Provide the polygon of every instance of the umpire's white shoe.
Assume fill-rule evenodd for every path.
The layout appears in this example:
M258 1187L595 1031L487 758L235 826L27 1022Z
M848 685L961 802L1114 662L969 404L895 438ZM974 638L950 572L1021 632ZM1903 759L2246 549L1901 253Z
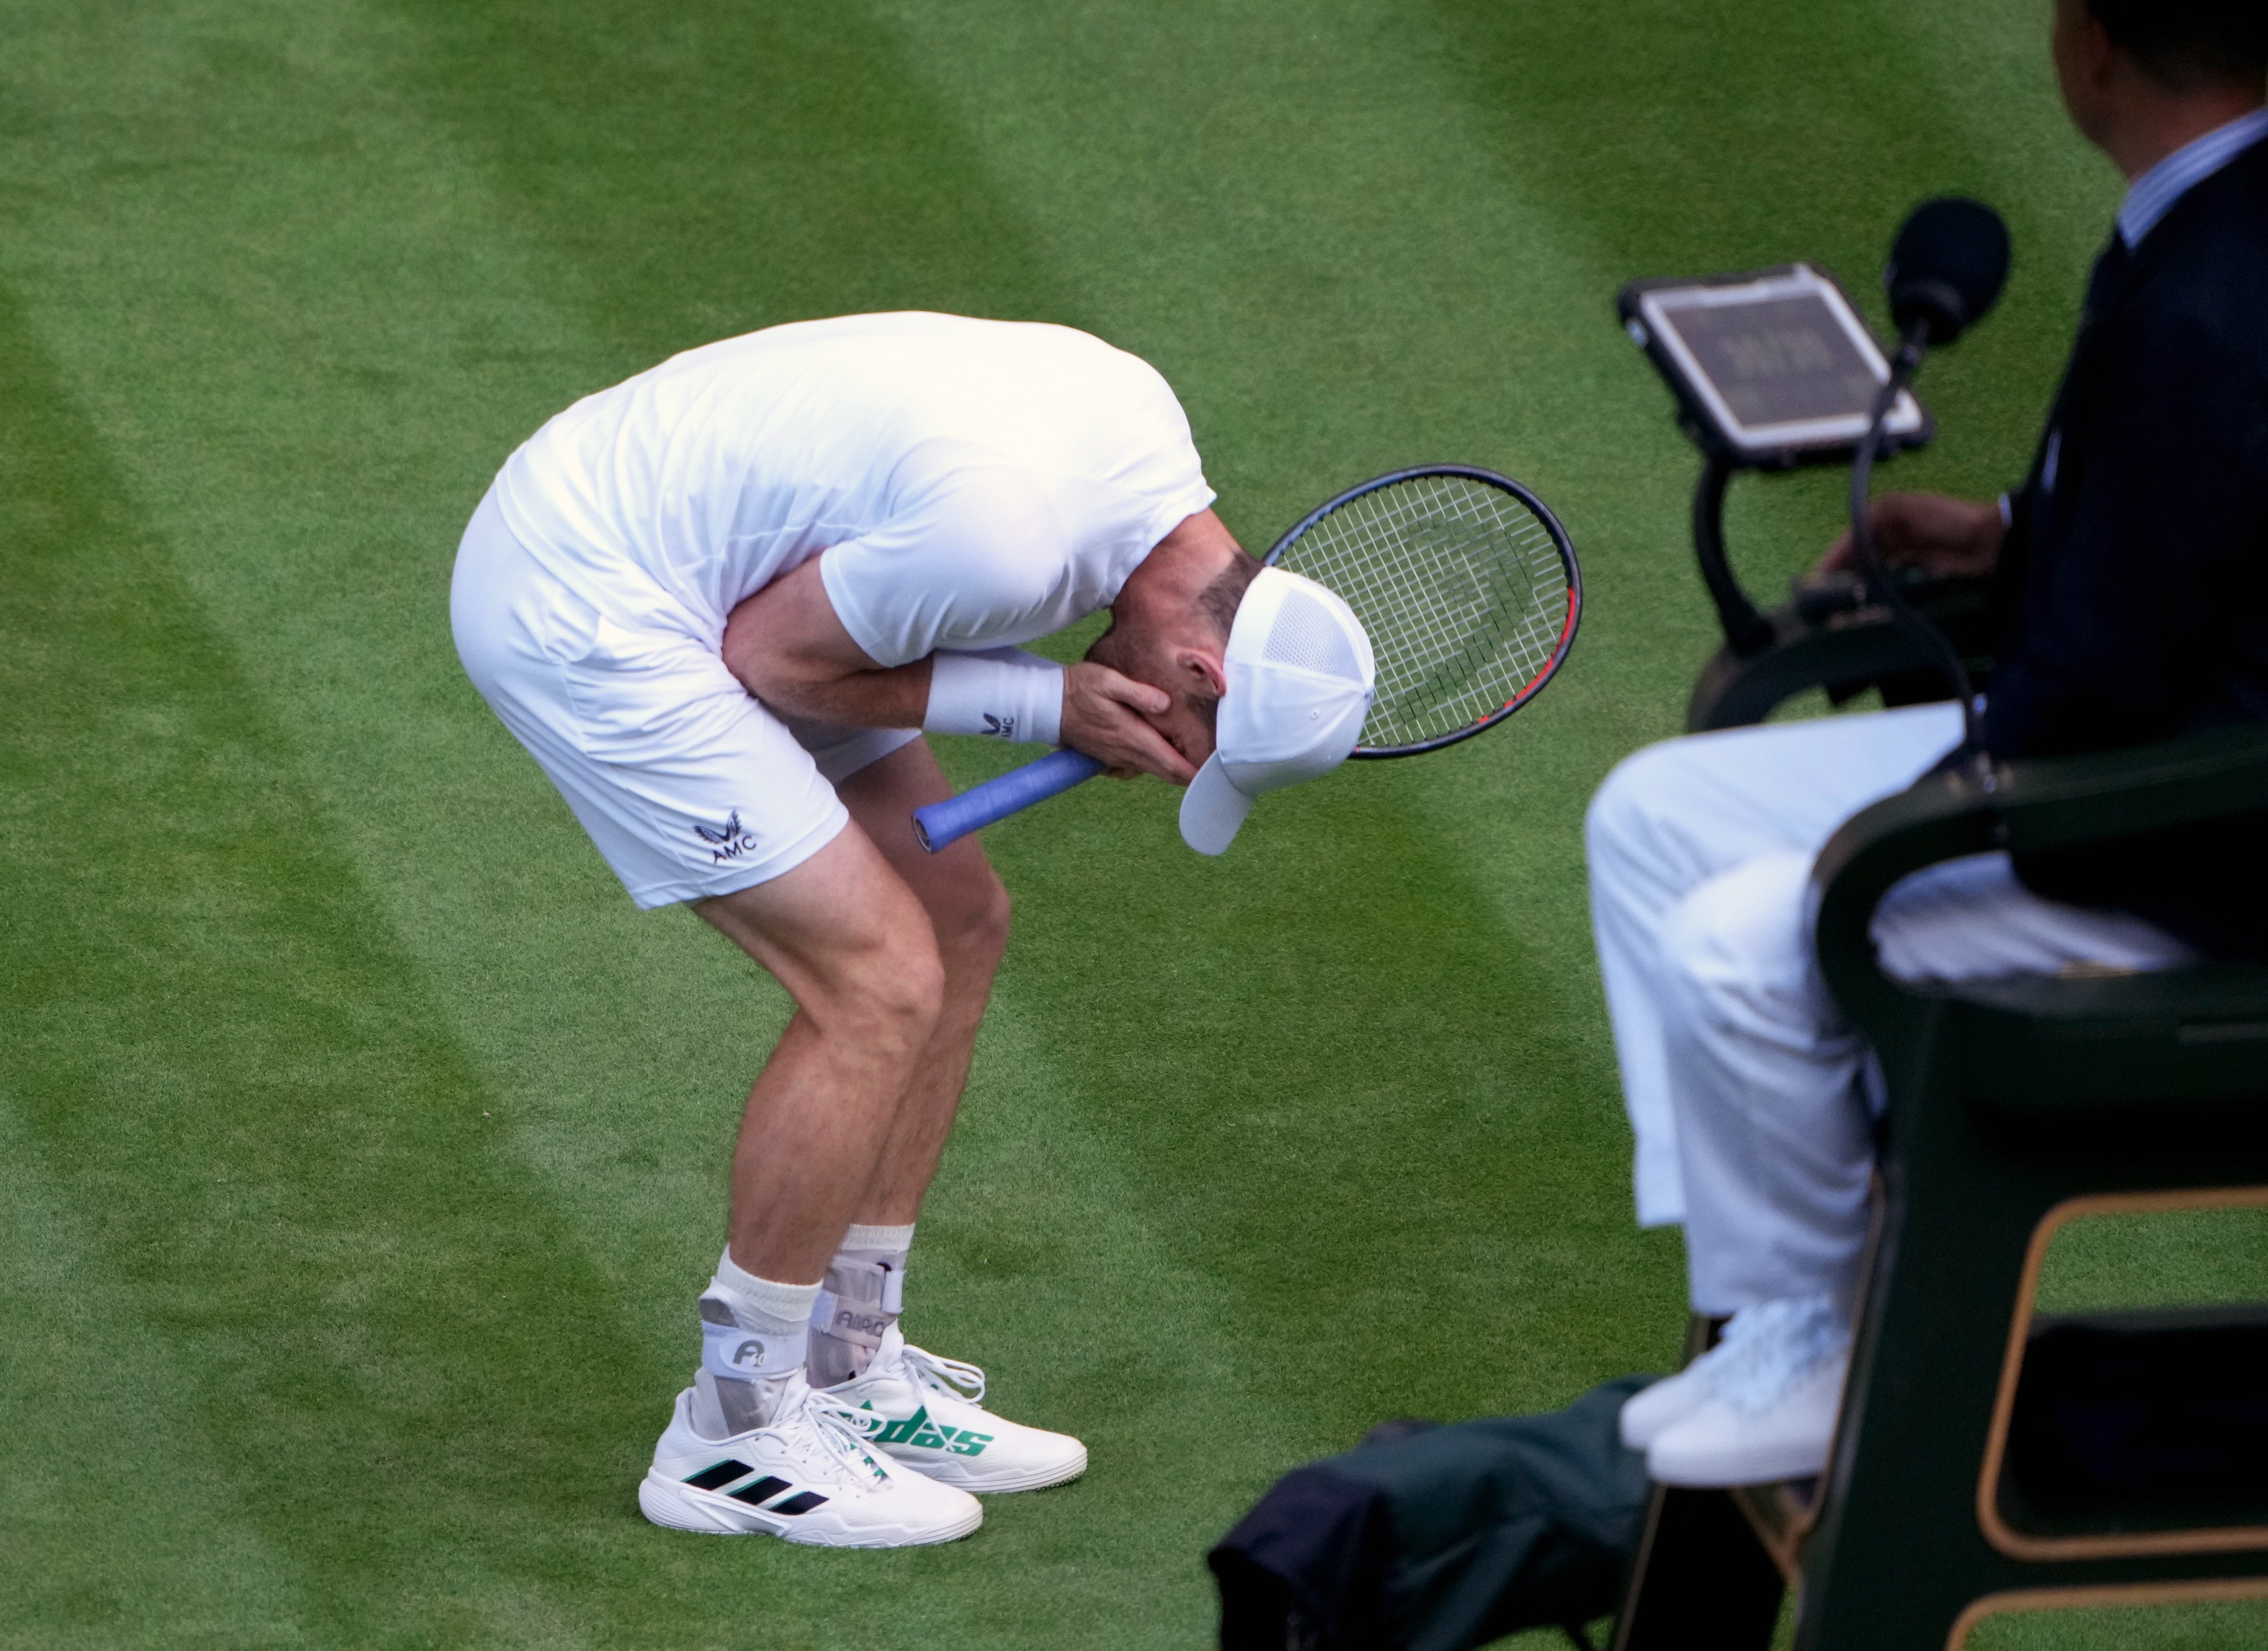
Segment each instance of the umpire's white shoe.
M1700 1408L1718 1389L1719 1377L1729 1371L1733 1384L1753 1389L1758 1366L1767 1383L1777 1379L1770 1372L1788 1357L1783 1345L1794 1331L1796 1340L1831 1333L1837 1324L1829 1297L1815 1296L1764 1301L1735 1314L1723 1325L1718 1343L1691 1360L1683 1370L1643 1389L1626 1401L1617 1419L1621 1441L1627 1449L1646 1451L1664 1430Z
M1698 1357L1680 1372L1647 1386L1626 1400L1619 1413L1618 1426L1621 1441L1627 1450L1645 1451L1663 1431L1706 1403L1712 1393L1712 1360L1717 1355L1714 1348Z
M1086 1470L1087 1454L1083 1443L1071 1437L1008 1421L981 1407L986 1381L982 1369L908 1345L895 1323L889 1328L865 1375L820 1391L825 1397L879 1420L868 1438L895 1461L943 1484L978 1493L1040 1489L1072 1479Z
M1646 1453L1649 1476L1662 1484L1687 1487L1719 1487L1764 1484L1815 1477L1823 1471L1832 1442L1848 1361L1846 1354L1813 1367L1775 1403L1756 1412L1745 1411L1721 1397L1713 1397L1658 1435Z
M1716 1487L1771 1483L1815 1476L1822 1471L1831 1446L1850 1358L1850 1338L1826 1297L1811 1297L1763 1303L1737 1316L1719 1348L1690 1368L1701 1377L1702 1399L1656 1430L1646 1448L1648 1474L1660 1483L1687 1487Z
M711 1534L763 1534L812 1545L872 1548L946 1543L970 1534L982 1523L982 1507L970 1494L905 1470L867 1441L873 1422L846 1411L794 1378L769 1425L718 1441L697 1434L688 1414L695 1389L681 1391L638 1495L642 1513L658 1525Z

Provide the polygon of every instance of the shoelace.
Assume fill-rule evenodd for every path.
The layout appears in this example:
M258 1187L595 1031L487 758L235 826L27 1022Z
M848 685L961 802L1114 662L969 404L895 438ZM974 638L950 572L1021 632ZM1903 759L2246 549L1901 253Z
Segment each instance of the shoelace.
M1851 1339L1828 1296L1819 1295L1766 1301L1734 1316L1711 1360L1710 1389L1739 1412L1758 1414L1769 1409L1815 1368L1846 1352Z
M871 1437L884 1423L875 1412L855 1410L806 1387L798 1402L801 1416L810 1423L812 1434L829 1456L841 1460L820 1459L820 1463L838 1483L845 1479L888 1482L887 1473L876 1461L868 1447ZM795 1419L792 1411L775 1419L775 1428ZM814 1452L798 1452L808 1463Z
M986 1390L986 1376L982 1368L962 1361L944 1358L908 1344L903 1350L904 1360L917 1384L956 1397L973 1404L981 1402Z

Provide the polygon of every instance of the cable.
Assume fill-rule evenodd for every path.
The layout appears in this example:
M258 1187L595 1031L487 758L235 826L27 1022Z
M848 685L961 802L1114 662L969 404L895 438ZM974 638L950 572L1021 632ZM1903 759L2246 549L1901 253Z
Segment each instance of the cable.
M1908 388L1926 353L1930 327L1926 319L1910 323L1891 361L1889 374L1877 398L1869 428L1853 461L1849 502L1854 553L1870 596L1890 610L1895 623L1942 673L1962 711L1964 736L1954 756L1965 763L1984 790L1994 789L1990 757L1985 749L1975 689L1960 652L1943 631L1917 609L1879 558L1874 542L1869 509L1871 473L1884 439L1885 426L1900 394Z

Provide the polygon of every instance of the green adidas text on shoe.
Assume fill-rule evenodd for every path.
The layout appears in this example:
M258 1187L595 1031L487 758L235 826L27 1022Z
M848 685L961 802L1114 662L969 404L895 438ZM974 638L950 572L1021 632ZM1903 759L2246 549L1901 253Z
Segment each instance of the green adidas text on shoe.
M894 1323L865 1375L824 1390L835 1403L880 1419L866 1439L893 1459L940 1483L978 1493L1042 1488L1075 1478L1087 1467L1086 1448L1075 1438L1006 1420L981 1406L986 1382L982 1369L909 1346Z

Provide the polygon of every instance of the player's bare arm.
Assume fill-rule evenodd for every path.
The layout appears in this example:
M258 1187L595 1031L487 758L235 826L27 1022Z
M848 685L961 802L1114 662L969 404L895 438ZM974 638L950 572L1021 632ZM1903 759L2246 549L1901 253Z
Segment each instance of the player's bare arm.
M759 700L791 716L858 726L920 727L929 702L931 667L927 660L886 669L865 653L843 625L826 593L815 557L735 607L728 618L722 652L726 667ZM1166 716L1174 703L1167 692L1091 660L1067 667L1062 718L1062 741L1118 770L1151 773L1176 785L1186 784L1195 772L1194 763L1144 718Z
M721 650L725 667L762 702L785 714L850 726L919 728L930 691L930 666L926 660L887 669L859 649L840 620L825 592L815 556L739 604L729 615Z

